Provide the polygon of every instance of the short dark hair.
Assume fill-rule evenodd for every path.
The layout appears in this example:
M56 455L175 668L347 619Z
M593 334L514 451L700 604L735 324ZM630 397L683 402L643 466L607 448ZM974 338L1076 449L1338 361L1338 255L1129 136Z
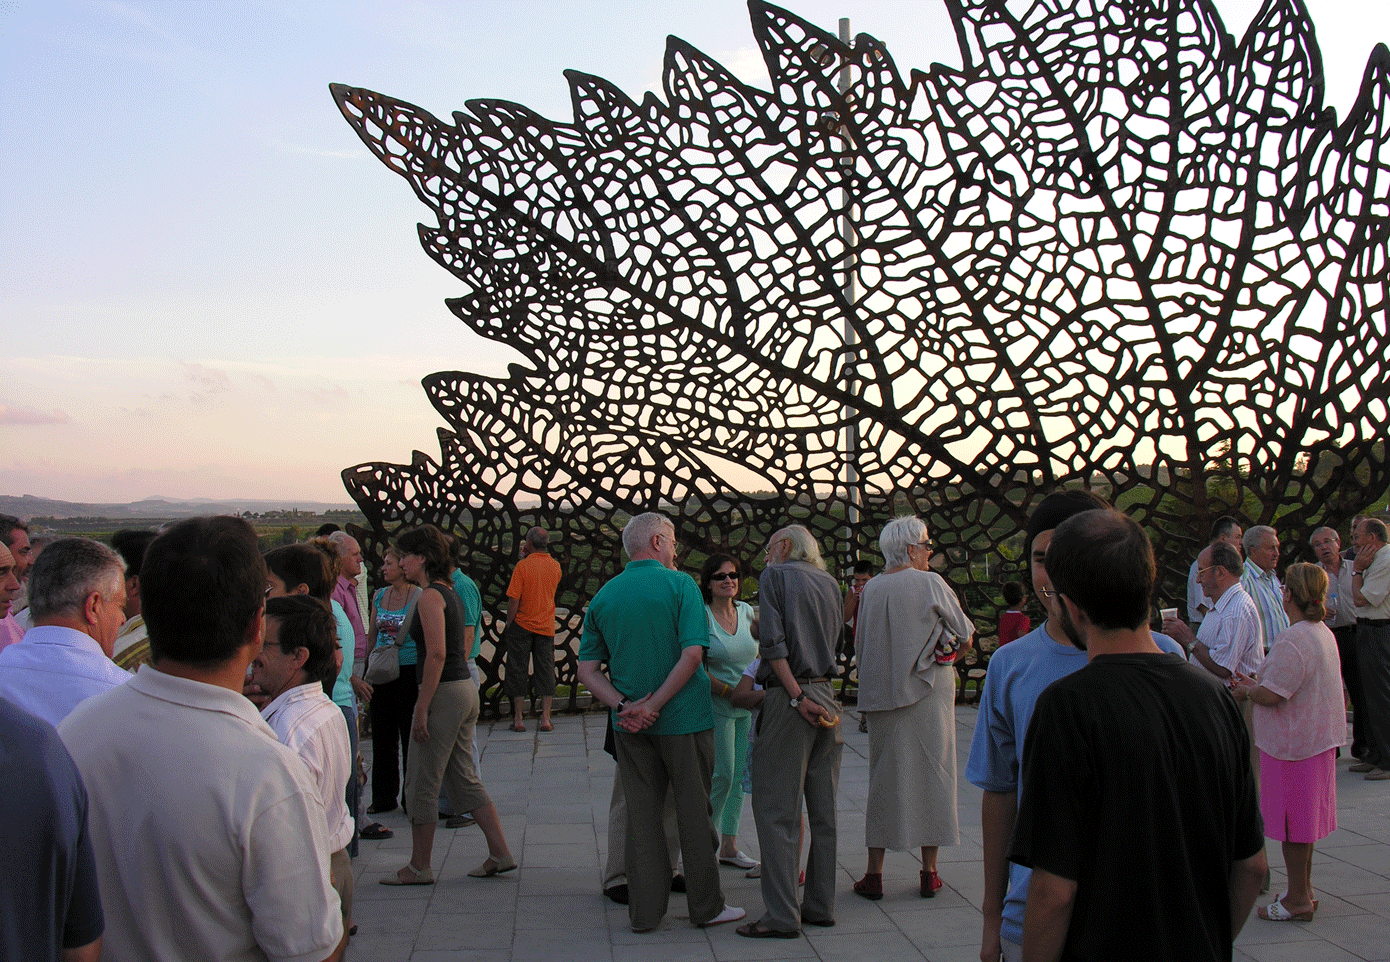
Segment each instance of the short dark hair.
M1222 538L1234 530L1240 527L1239 521L1235 518L1231 516L1222 516L1213 521L1210 532L1209 542L1215 542Z
M327 536L332 534L341 530L340 526L332 522L326 522L315 531L315 536Z
M157 537L157 533L150 530L124 529L115 532L111 537L111 546L122 558L126 566L126 577L139 576L147 547Z
M413 554L421 556L424 560L424 569L430 580L445 580L449 575L450 555L447 539L438 528L431 524L426 524L400 532L393 543L404 555Z
M291 656L297 648L304 647L308 652L308 658L303 667L309 682L326 685L335 680L337 675L334 653L339 645L336 621L326 605L320 600L304 596L285 596L266 600L266 617L276 619L278 623L278 640L281 651Z
M267 552L264 559L267 570L284 582L287 590L291 591L301 584L306 585L309 596L327 603L331 598L336 582L332 579L329 561L323 550L309 544L301 543L277 547Z
M47 546L32 567L28 581L29 602L33 619L37 622L62 613L79 611L92 592L101 592L104 596L110 586L120 587L125 571L125 565L120 556L108 546L86 538L68 537L56 540Z
M1091 623L1101 630L1136 629L1147 624L1150 614L1150 599L1157 571L1152 545L1142 528L1130 517L1112 509L1095 509L1072 516L1057 526L1046 554L1045 568L1055 590L1067 597L1084 612Z
M542 527L538 526L533 526L527 533L525 540L534 551L548 551L550 536L548 531Z
M1066 519L1084 511L1109 508L1109 502L1092 491L1084 489L1070 489L1055 492L1044 498L1031 513L1027 524L1023 556L1025 565L1032 565L1032 543L1039 534L1056 528Z
M305 544L319 551L325 556L328 566L329 596L335 586L342 571L341 557L337 545L330 536L316 536L307 540Z
M854 574L872 574L875 566L871 560L861 558L855 562L852 570Z
M248 632L263 607L267 570L259 552L257 534L246 520L230 516L203 516L178 521L158 536L147 548L141 572L142 613L147 625L152 658L156 664L164 659L200 667L213 667L227 663L247 642Z
M1235 547L1225 542L1217 542L1210 546L1212 565L1221 567L1228 571L1231 575L1237 578L1242 576L1244 563L1239 552Z
M738 559L727 553L717 552L708 557L701 568L699 583L700 589L706 604L712 603L711 579L714 573L725 564L732 564L735 568L735 573L741 577L744 570L743 566Z
M1003 599L1007 605L1012 606L1018 605L1024 600L1025 594L1024 586L1019 581L1008 581L1002 587L1002 593Z
M12 536L14 530L18 529L23 531L27 534L29 530L28 526L16 516L5 514L0 514L0 540L7 548L12 547L14 540Z

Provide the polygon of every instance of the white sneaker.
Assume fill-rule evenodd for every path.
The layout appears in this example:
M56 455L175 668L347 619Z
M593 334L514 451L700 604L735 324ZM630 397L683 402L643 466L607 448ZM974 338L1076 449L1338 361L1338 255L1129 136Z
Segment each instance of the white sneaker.
M760 879L761 875L761 867L759 863L745 873L745 877L751 879Z
M750 869L758 865L758 861L752 858L738 850L733 856L719 856L718 860L720 864L732 866L742 869Z
M704 923L700 923L700 927L708 927L732 922L740 920L746 917L745 909L738 907L726 905L723 910L714 918Z

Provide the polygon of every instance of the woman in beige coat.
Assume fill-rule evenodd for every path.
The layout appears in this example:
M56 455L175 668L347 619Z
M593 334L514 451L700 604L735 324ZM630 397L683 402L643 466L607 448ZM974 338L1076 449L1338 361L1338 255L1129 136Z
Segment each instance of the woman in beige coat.
M864 878L854 884L854 892L872 900L882 898L882 868L886 848L898 851L921 848L920 896L931 899L943 885L936 871L938 846L960 843L956 805L955 686L954 655L969 647L974 630L947 581L929 570L931 546L926 525L917 517L901 517L888 523L880 536L880 550L885 560L885 572L868 581L861 598L856 642L859 660L859 708L867 716L870 745L870 776L866 818L867 869Z

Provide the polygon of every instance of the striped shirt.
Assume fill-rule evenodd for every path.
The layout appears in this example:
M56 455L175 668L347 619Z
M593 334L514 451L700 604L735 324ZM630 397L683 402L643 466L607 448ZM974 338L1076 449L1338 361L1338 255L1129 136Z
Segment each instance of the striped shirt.
M1246 561L1240 583L1255 604L1261 625L1263 650L1267 652L1276 637L1290 625L1282 600L1283 587L1274 570L1266 571L1253 562Z
M1261 622L1255 603L1241 585L1233 584L1217 600L1212 611L1207 614L1197 632L1197 639L1208 647L1211 659L1226 670L1254 677L1263 663L1263 650L1261 646Z

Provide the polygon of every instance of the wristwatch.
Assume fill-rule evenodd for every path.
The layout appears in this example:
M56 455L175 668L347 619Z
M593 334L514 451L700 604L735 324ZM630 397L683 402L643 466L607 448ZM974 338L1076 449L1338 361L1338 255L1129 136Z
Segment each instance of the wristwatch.
M627 703L627 699L625 697L621 697L620 700L613 710L616 712L621 713Z
M790 706L795 709L800 707L799 706L806 696L804 690L800 693L790 699Z

